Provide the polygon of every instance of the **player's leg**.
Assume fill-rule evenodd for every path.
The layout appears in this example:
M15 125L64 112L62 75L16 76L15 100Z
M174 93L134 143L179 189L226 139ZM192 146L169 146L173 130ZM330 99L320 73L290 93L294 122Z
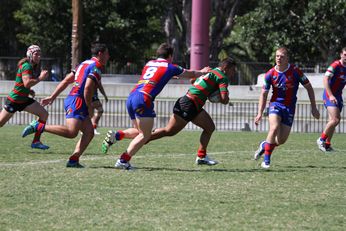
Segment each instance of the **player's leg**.
M210 139L212 135L215 130L215 125L212 119L208 113L205 110L201 109L203 110L199 113L197 115L191 122L203 129L203 130L200 137L200 143L197 154L196 163L197 164L199 164L214 165L218 163L217 161L211 159L207 154L207 147L209 143Z
M140 117L136 119L138 127L139 133L130 143L127 149L124 153L122 153L120 157L117 161L115 165L116 168L120 168L128 170L132 169L131 168L131 166L129 162L131 159L138 151L149 139L151 135L151 132L153 127L154 119L153 117Z
M327 109L329 118L324 130L323 131L321 134L321 135L317 141L317 144L320 150L323 151L329 151L331 150L330 145L330 143L334 133L336 127L340 122L341 117L339 108L334 106L328 106Z
M80 157L84 152L93 138L94 136L94 129L90 118L89 117L82 121L81 126L82 135L80 139L78 141L76 145L75 149L73 153L70 157L68 162L67 163L66 167L72 167L81 168L84 166L80 164L79 163L79 159Z
M168 123L164 128L156 128L151 134L151 136L148 142L152 141L153 140L159 139L166 136L173 136L180 132L186 125L188 122L179 116L175 114L172 114Z
M13 113L8 112L5 108L3 108L0 113L0 127L4 126L10 119L10 118L15 114Z
M44 131L49 133L53 134L67 138L75 138L78 134L78 133L82 126L82 120L75 118L67 118L66 121L66 125L46 125Z
M47 149L50 147L46 145L45 145L40 141L41 135L44 130L48 117L48 113L43 106L42 106L36 101L34 101L34 102L26 107L25 107L24 111L28 112L37 116L38 116L38 120L34 120L30 125L35 126L35 132L33 140L31 146L32 148L43 149Z
M279 114L271 113L273 114L269 114L269 119L268 117L269 123L269 129L266 140L265 139L264 150L264 157L263 161L261 165L264 168L268 168L270 167L271 155L276 145L276 137L279 131L281 122L281 117Z
M186 124L194 118L198 113L193 102L188 97L184 96L177 99L173 108L173 114L172 114L168 123L164 128L158 128L153 131L151 135L150 141L153 140L161 138L167 136L172 136L176 134L182 130L186 125Z
M103 108L103 106L100 100L97 100L92 102L92 106L94 109L94 113L92 117L92 124L94 128L94 133L97 135L101 134L97 131L98 124L101 117L104 111Z

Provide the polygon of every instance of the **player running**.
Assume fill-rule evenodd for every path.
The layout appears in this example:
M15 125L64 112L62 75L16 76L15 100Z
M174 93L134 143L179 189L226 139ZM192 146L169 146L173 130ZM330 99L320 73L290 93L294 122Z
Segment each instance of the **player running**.
M284 46L276 50L275 61L276 59L276 65L265 74L265 81L259 100L258 113L254 120L256 126L262 118L263 111L265 107L268 94L271 86L273 88L273 92L269 106L269 131L266 140L261 142L259 148L254 155L254 159L258 161L264 153L264 159L260 166L265 169L270 168L271 159L271 155L275 147L285 143L288 138L293 123L297 98L297 91L300 83L307 90L311 105L311 112L314 118L319 119L320 114L316 107L314 91L308 79L302 71L297 67L289 63L288 50Z
M92 97L101 80L101 69L106 65L109 58L109 53L106 44L96 43L91 47L92 58L81 63L78 67L75 74L72 72L66 76L64 80L60 83L51 95L41 101L41 105L46 105L51 104L62 91L71 83L73 83L73 87L64 102L64 105L66 113L66 126L62 125L45 125L38 121L34 121L23 130L23 137L33 133L39 130L47 132L68 138L75 138L80 130L82 132L82 136L77 143L74 151L67 162L66 167L83 168L84 166L79 163L79 159L87 147L94 136L94 128L93 128L90 116L92 108L91 105Z
M48 70L40 70L41 50L39 46L36 45L32 45L27 48L26 57L22 59L18 62L18 68L15 81L15 85L12 91L8 95L2 110L0 114L0 128L13 116L15 112L20 111L26 111L37 116L38 116L38 122L42 123L41 128L45 124L48 117L48 112L35 100L29 96L35 97L35 92L31 88L48 77ZM41 133L42 133L39 128L35 133L34 138L31 145L32 148L42 149L44 150L49 148L49 146L45 145L40 141Z
M343 108L343 101L342 92L345 86L346 82L346 47L344 47L340 54L340 59L333 62L328 68L325 74L323 81L324 87L323 99L324 105L328 111L329 119L321 135L317 140L317 145L320 150L324 152L330 152L334 150L331 146L331 140L335 131L336 126L339 124L341 118L340 114Z
M173 48L169 45L163 42L157 50L157 54L158 58L155 60L150 60L144 67L140 79L135 87L131 92L127 100L127 109L134 128L129 129L129 136L125 138L133 138L126 151L120 155L119 159L115 162L115 167L130 170L132 167L130 163L131 159L146 142L150 139L154 121L156 114L154 110L154 101L157 96L172 77L176 76L184 78L189 78L198 77L206 73L210 68L205 68L200 71L187 70L179 66L172 64ZM125 137L125 133L120 134L113 131L109 131L102 145L103 152L106 153L111 145L118 139Z

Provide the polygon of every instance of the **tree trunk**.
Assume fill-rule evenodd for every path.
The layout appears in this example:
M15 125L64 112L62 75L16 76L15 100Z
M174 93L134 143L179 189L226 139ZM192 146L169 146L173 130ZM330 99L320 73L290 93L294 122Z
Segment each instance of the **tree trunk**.
M72 0L72 12L73 16L72 27L72 43L71 56L72 54L71 63L71 68L74 69L81 62L82 56L82 24L83 20L82 15L82 9L83 7L81 3L81 0Z

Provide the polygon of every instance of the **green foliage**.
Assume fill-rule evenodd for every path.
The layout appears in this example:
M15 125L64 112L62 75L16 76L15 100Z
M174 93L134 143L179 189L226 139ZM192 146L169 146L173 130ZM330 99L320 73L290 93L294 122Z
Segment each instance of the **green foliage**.
M15 18L21 22L22 30L17 35L18 40L27 46L31 44L37 44L41 46L44 56L59 57L66 59L70 56L71 40L71 24L72 20L71 9L71 0L65 0L58 1L50 0L43 1L37 0L31 0L29 1L23 1L21 8L15 12Z
M143 59L143 55L146 50L151 48L151 44L158 41L161 42L164 40L164 35L161 29L161 15L163 11L162 1L143 1L113 0L101 1L88 0L82 1L83 7L83 59L90 58L90 44L95 41L105 42L109 48L111 56L111 60L124 64L129 61L134 62L138 62ZM64 60L69 60L71 45L71 25L72 21L71 4L71 0L63 0L59 1L49 0L43 2L40 0L23 1L23 7L16 12L16 19L20 20L23 26L23 30L18 35L18 39L25 44L36 43L41 45L45 54L54 57L64 57Z
M279 46L287 46L290 50L293 58L300 62L324 62L331 58L332 59L338 54L338 50L345 44L346 38L344 33L345 27L344 18L346 10L346 2L342 0L335 1L327 0L310 1L292 0L277 0L265 1L263 0L258 3L258 7L253 11L249 12L243 16L237 18L238 35L234 40L240 44L250 54L252 59L258 59L258 57L268 57L272 60L275 49Z
M129 140L120 141L110 149L112 154L106 155L100 154L100 145L104 136L96 136L82 157L80 162L88 166L84 169L66 169L65 164L78 138L71 140L44 133L42 139L52 147L44 152L29 148L30 138L19 138L22 126L3 126L0 133L0 176L1 230L8 230L246 230L344 230L345 212L346 159L344 154L346 149L345 134L336 134L333 138L337 151L329 155L324 154L317 149L315 141L318 134L291 134L287 143L275 149L272 158L272 169L268 171L260 169L257 162L250 159L260 140L266 137L264 133L232 132L215 132L210 143L209 154L222 163L215 166L195 166L194 160L199 138L200 132L182 132L173 137L165 138L152 142L144 147L131 161L137 167L137 171L129 172L114 169L113 165L118 155L128 146ZM101 127L100 131L104 134L107 130ZM15 143L19 139L23 142Z

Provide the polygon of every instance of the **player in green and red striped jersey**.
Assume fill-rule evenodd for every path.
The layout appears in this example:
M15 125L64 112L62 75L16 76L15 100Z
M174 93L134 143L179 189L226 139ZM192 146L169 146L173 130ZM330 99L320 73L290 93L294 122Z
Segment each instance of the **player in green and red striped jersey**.
M229 79L234 76L236 64L234 60L230 57L221 61L218 67L201 76L193 81L193 86L188 90L187 94L177 100L174 106L172 115L166 127L155 129L152 133L148 142L167 136L173 136L180 132L190 121L203 129L200 139L200 144L197 153L196 164L214 165L218 163L218 162L208 157L207 152L207 147L212 134L215 129L215 125L209 114L203 109L204 104L211 94L216 91L220 91L220 103L224 104L228 104L229 100L229 93L227 88L229 83ZM125 130L119 130L113 134L115 136L108 136L108 140L112 140L112 143L125 139L134 139L138 134L138 130L134 128L130 128Z
M48 117L48 112L39 103L29 96L35 97L35 92L30 88L48 77L48 70L40 70L41 51L39 46L35 45L30 45L27 50L26 57L22 59L18 62L18 70L16 75L15 84L14 88L9 94L6 101L0 114L0 128L13 116L15 112L20 111L26 111L39 117L38 119L42 124L41 128L39 128L35 134L31 147L41 149L48 149L49 147L41 143L40 138L45 124Z
M203 131L200 137L200 144L197 153L196 164L201 165L201 164L214 165L218 163L218 162L208 157L207 152L207 147L212 134L215 129L215 125L211 117L203 108L206 101L211 94L216 91L220 91L220 103L225 104L229 104L229 94L228 89L229 79L234 76L236 64L234 60L230 57L221 61L219 67L212 70L207 74L196 79L195 81L188 91L187 94L177 100L174 106L172 115L166 127L155 129L151 136L150 141L167 136L171 136L175 135L183 129L190 121L194 124L203 129Z

